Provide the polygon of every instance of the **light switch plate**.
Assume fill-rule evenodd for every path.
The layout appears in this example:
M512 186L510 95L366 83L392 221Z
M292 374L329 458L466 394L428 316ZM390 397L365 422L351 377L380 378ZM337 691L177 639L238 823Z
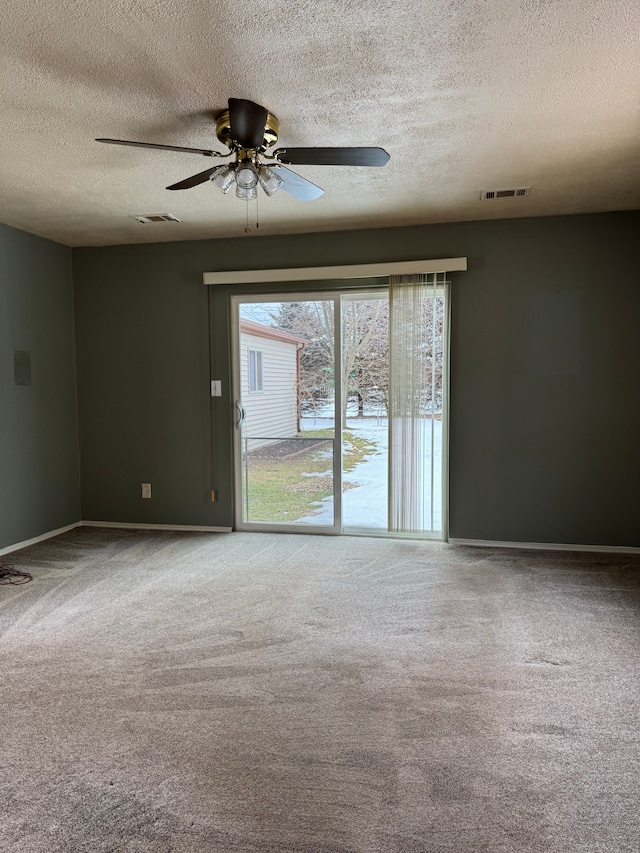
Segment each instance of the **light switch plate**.
M211 380L211 397L221 397L221 380Z

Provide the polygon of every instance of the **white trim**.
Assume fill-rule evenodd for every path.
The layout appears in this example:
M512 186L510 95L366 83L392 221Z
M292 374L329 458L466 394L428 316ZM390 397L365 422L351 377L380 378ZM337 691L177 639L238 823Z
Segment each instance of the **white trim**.
M14 552L62 534L78 527L91 527L205 532L232 533L232 527L223 527L187 525L152 524L94 521L80 521L0 549L0 556ZM608 553L626 553L635 554L640 553L640 547L552 543L512 542L450 537L447 544L476 547L574 551ZM334 529L323 527L314 529L310 526L298 529L276 525L271 526L265 525L264 532L336 533ZM392 534L386 533L378 534L370 530L360 532L355 528L347 529L344 535L359 535L378 536L382 538L397 538ZM418 538L428 541L442 542L441 538L435 539L422 535Z
M448 539L449 544L477 547L546 550L578 551L585 552L616 553L628 553L633 554L640 553L640 547L626 546L616 546L581 544L549 543L496 541L488 540L456 538L452 537Z
M340 533L336 520L341 512L341 487L342 431L336 427L332 441L334 450L333 462L334 484L334 522L332 526L292 522L262 522L244 521L242 453L242 433L236 419L233 430L234 491L234 529L238 531L271 532L335 535ZM257 302L304 301L311 302L320 300L333 303L334 308L335 352L337 358L341 358L340 332L339 325L341 292L327 291L313 292L299 291L292 296L291 292L254 295L242 295L232 294L230 298L231 329L232 375L233 400L236 406L242 406L240 352L241 336L239 305ZM335 412L335 424L341 417L341 390L339 386L336 390Z
M236 532L267 533L282 534L286 535L291 534L334 536L340 535L340 531L334 527L330 527L326 525L315 525L311 523L285 522L286 523L274 522L239 522L235 528Z
M399 533L378 528L348 527L343 528L342 535L344 536L376 538L380 539L384 538L404 541L425 542L429 542L437 544L447 544L439 531L433 536L430 531L415 533Z
M467 257L455 258L377 263L337 266L252 270L236 270L209 272L203 274L203 285L238 284L301 281L360 278L419 273L428 273L462 271L467 269Z
M343 305L341 293L337 293L332 296L333 308L333 317L334 377L341 377L340 381L334 381L334 429L332 466L333 472L333 526L336 533L341 533L343 522L343 433L347 423L342 421L344 388L342 379L343 375L343 348L342 339Z
M450 498L450 404L451 397L450 390L451 364L451 293L449 283L445 281L444 288L445 306L443 332L442 400L442 430L441 443L442 465L442 504L441 508L442 524L442 541L447 542L449 534Z
M76 528L86 527L161 530L188 531L223 533L232 533L232 527L223 527L187 525L154 524L93 521L79 521L72 524L52 530L38 536L7 546L0 550L0 556L8 554L60 535Z
M235 529L239 529L243 518L242 469L242 432L241 425L238 421L242 416L240 348L240 327L239 306L241 301L237 296L231 296L229 305L230 321L231 371L233 424L232 431L233 489L232 494Z
M79 526L90 527L113 528L132 529L155 530L188 531L227 533L233 532L231 527L204 526L196 525L181 525L142 523L94 521L82 521Z
M22 549L62 534L80 526L84 523L80 521L63 527L52 530L38 536L7 546L0 550L0 556Z

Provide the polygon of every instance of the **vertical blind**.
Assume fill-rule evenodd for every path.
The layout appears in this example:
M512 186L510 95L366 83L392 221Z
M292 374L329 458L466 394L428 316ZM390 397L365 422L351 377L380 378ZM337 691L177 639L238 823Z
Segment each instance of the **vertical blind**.
M390 322L389 411L389 531L411 533L440 532L442 525L442 420L444 351L445 273L390 276L389 280Z

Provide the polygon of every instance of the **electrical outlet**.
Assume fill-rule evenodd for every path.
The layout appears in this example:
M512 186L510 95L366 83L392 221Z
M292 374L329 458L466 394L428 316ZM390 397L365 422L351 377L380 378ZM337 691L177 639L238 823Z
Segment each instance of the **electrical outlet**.
M143 499L151 499L151 483L141 483L141 495Z

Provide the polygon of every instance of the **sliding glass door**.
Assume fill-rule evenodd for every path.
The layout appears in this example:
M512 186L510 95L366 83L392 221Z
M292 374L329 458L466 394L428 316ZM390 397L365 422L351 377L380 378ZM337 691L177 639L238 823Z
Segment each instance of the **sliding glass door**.
M237 300L235 310L236 524L249 529L312 529L318 532L339 532L341 523L340 383L336 386L335 377L339 375L340 327L338 322L340 297L316 298L274 296L260 302Z
M372 291L312 294L303 293L233 298L235 418L236 527L248 529L444 537L444 420L446 416L446 286L433 275L421 287L411 310L407 293L398 282Z
M342 528L347 532L380 533L388 530L389 440L388 413L389 395L389 294L386 288L378 292L344 294L342 298L342 368L343 406L342 419L343 477Z

